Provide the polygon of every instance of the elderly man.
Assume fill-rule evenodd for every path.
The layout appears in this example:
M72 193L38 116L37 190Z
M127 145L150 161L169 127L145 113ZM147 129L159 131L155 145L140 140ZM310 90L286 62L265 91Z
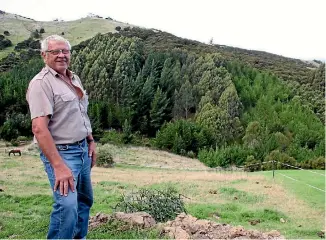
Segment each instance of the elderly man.
M71 57L70 53L71 47L69 42L60 36L54 35L48 37L41 42L41 54L46 66L30 81L26 96L29 106L32 122L32 130L34 134L34 140L38 145L40 149L40 156L45 168L51 186L53 190L53 197L55 202L51 213L49 231L47 237L53 239L63 238L66 239L77 239L86 238L88 227L89 214L93 201L93 194L90 175L91 169L95 164L96 158L95 145L89 118L87 114L88 98L86 92L83 88L79 77L68 69Z

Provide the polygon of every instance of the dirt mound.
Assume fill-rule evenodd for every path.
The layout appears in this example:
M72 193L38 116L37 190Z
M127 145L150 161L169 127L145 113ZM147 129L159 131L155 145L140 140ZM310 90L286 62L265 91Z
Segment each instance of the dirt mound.
M217 223L207 220L199 220L191 215L187 215L183 213L177 216L175 220L166 223L163 229L163 233L168 236L175 239L285 239L279 232L274 230L266 233L263 233L256 230L245 230L242 226L238 226L234 227L230 225Z
M175 220L160 224L156 224L156 223L152 216L144 212L132 213L125 213L119 212L112 215L107 215L100 213L93 217L91 217L89 225L90 230L103 224L110 220L114 219L125 222L126 224L142 228L147 228L156 227L161 230L161 234L167 237L175 239L285 239L278 231L274 230L264 233L254 230L246 230L241 226L234 227L230 225L217 223L207 220L199 220L191 215L187 215L183 213L177 216Z

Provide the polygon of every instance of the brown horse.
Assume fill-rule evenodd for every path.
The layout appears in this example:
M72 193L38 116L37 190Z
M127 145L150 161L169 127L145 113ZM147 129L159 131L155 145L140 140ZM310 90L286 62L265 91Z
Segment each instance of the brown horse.
M21 150L19 149L12 149L14 150L10 150L8 155L10 156L12 152L14 155L15 157L15 153L16 153L20 154L18 155L21 156Z

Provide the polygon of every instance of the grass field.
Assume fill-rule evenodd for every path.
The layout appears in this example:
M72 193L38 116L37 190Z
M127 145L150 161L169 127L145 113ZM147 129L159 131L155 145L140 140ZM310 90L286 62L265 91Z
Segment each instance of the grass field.
M317 232L325 228L325 200L324 193L312 188L305 186L300 182L293 181L279 174L287 175L325 190L324 176L318 177L311 173L298 170L292 171L277 171L273 181L271 172L255 173L249 173L235 172L231 173L206 171L202 169L197 171L184 170L186 165L189 170L200 165L195 159L181 158L169 153L141 148L131 148L110 146L114 152L114 157L118 163L115 168L107 169L96 167L92 170L92 179L94 187L95 202L91 212L92 217L98 212L112 213L113 209L122 193L127 193L143 187L155 189L163 189L172 185L184 196L188 213L198 218L211 220L234 225L241 225L247 229L256 229L262 231L277 230L287 238L304 239L318 239ZM43 167L37 156L27 155L12 157L5 155L2 147L0 155L0 215L0 238L45 238L49 222L52 200L51 193ZM89 232L88 238L136 238L140 239L149 238L159 238L158 230L121 230L116 223L110 223ZM135 156L139 155L149 160L138 166L131 166L127 163L136 164ZM174 164L172 169L165 166L163 168L153 167L174 160L180 164ZM260 224L253 226L248 221L260 219ZM152 163L151 168L146 167L151 157ZM286 222L279 221L282 217ZM322 170L318 173L325 174ZM179 171L174 169L179 167Z
M280 184L286 188L289 192L295 194L299 198L303 200L308 203L312 207L317 209L324 210L325 208L325 171L321 170L276 170L273 182L274 181ZM265 172L263 173L268 179L272 179L272 172Z

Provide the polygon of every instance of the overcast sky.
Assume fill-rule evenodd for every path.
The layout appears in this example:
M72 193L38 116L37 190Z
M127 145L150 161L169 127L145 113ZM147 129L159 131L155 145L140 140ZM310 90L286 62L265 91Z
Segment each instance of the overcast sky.
M32 18L38 21L50 21L56 18L67 20L74 20L85 16L90 13L98 14L103 17L110 17L118 21L125 22L142 27L159 29L184 38L192 39L207 43L212 37L214 43L248 49L261 50L289 57L304 59L326 59L326 33L325 29L326 1L322 0L0 0L0 10Z

